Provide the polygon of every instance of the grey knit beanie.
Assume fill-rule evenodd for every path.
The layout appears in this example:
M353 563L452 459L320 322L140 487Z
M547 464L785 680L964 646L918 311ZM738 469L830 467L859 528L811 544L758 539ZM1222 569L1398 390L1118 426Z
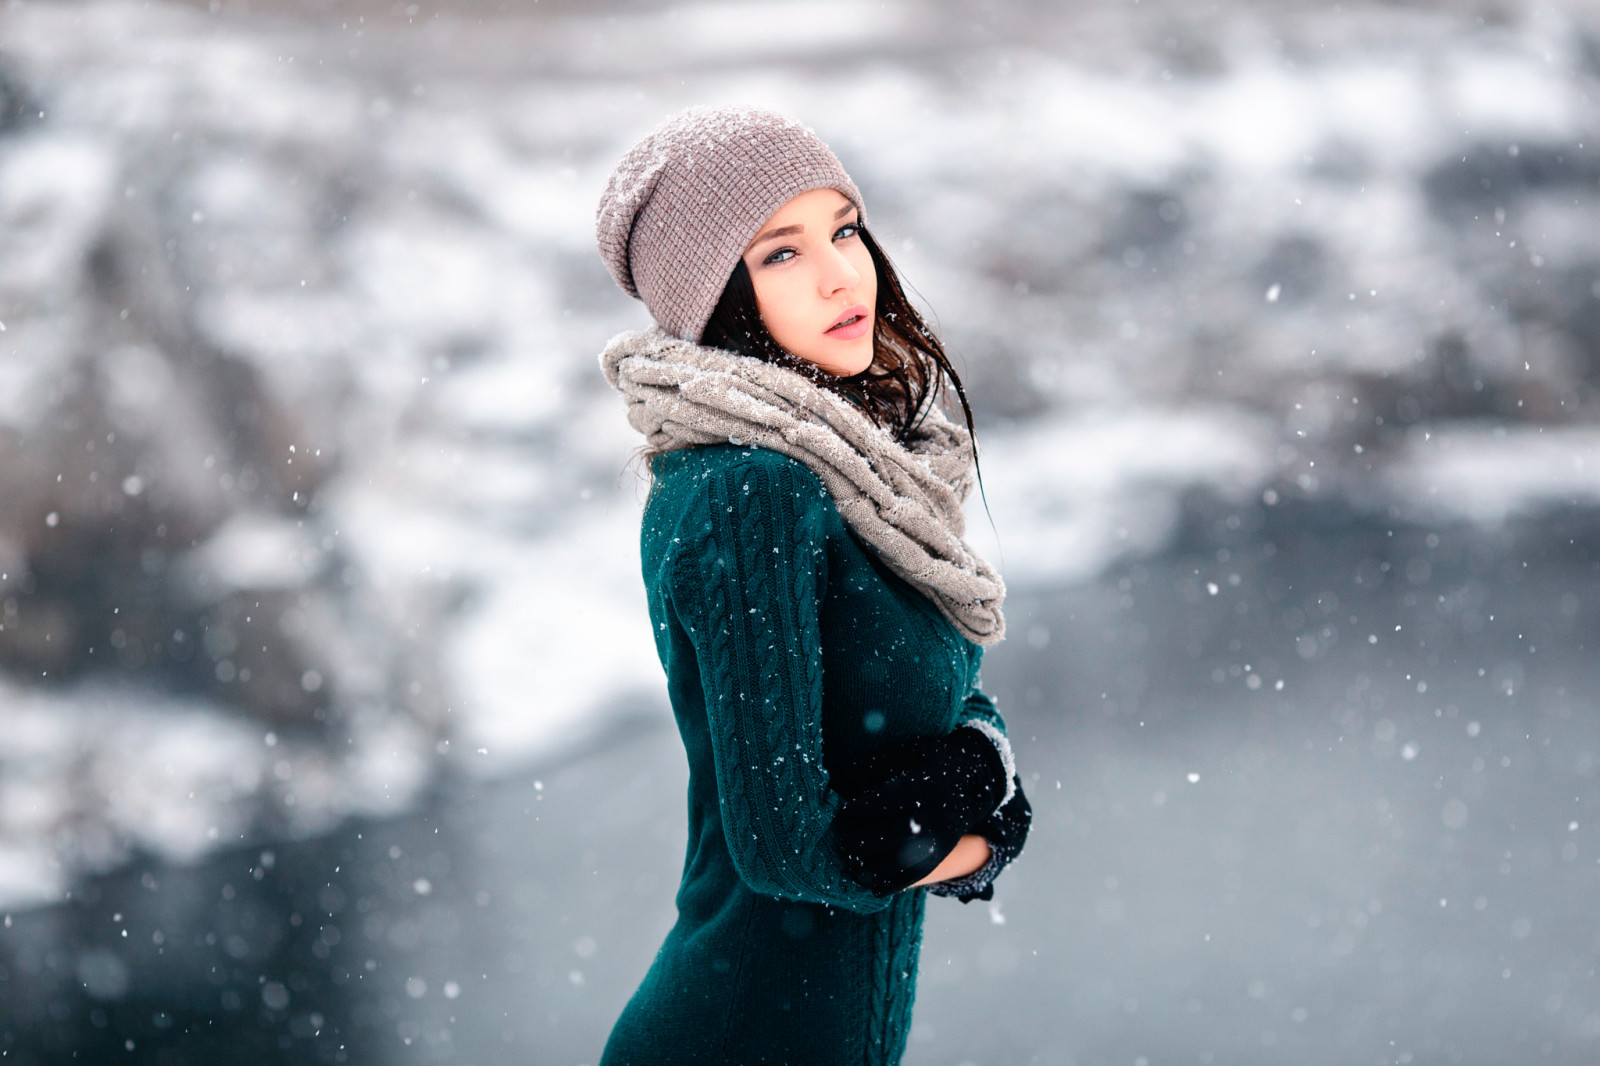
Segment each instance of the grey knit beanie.
M681 339L697 344L735 265L765 220L792 197L814 188L834 188L850 199L866 221L860 193L834 154L810 128L772 112L744 107L692 107L667 119L626 153L610 176L597 211L596 230L599 251L617 284L628 294L642 300L659 325Z

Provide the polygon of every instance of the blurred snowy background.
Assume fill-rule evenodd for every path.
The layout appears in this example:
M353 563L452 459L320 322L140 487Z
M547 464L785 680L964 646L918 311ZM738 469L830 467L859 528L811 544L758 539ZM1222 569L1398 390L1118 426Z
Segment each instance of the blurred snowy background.
M1128 961L1127 866L1164 870L1142 822L1095 859L1052 858L1051 830L1078 841L1112 789L1156 811L1199 781L1197 753L1243 742L1233 798L1185 813L1192 876L1254 863L1266 909L1366 861L1346 904L1293 907L1289 928L1341 925L1295 958L1346 959L1383 906L1376 848L1396 831L1384 799L1366 836L1336 816L1342 846L1286 869L1245 843L1263 806L1332 807L1367 773L1413 771L1431 845L1520 816L1424 767L1407 713L1484 744L1505 712L1504 732L1563 755L1545 850L1578 927L1549 931L1533 898L1502 916L1485 895L1428 904L1490 911L1500 940L1523 945L1534 929L1564 945L1557 988L1522 988L1493 1029L1518 1056L1580 1062L1600 1053L1599 929L1582 919L1596 860L1576 843L1600 747L1588 661L1600 592L1600 12L1588 0L1312 3L1047 2L395 3L379 0L7 3L0 10L0 834L0 1053L33 1062L101 1048L173 1062L197 1029L262 1032L258 1059L474 1061L507 1043L527 1061L590 1061L664 930L682 851L677 753L637 578L636 441L594 361L608 336L648 321L611 283L592 245L593 204L615 159L665 114L692 103L752 102L802 118L832 144L863 190L873 228L953 349L975 402L992 526L974 500L974 536L1013 588L1013 634L985 669L1041 790L1067 787L1011 881L1042 917L952 979L926 954L915 1062L1506 1062L1469 1031L1473 1001L1506 1003L1511 967L1448 994L1411 949L1374 943L1367 975L1422 972L1389 1030L1364 1013L1365 970L1317 1002L1277 1004L1267 939L1211 1014L1166 978L1176 945L1144 929L1147 971ZM273 880L289 855L329 862L306 882L313 897L436 909L364 929L390 952L458 952L454 978L401 974L341 1031L306 969L271 976L269 940L300 937L323 963L340 949L286 904L271 925L220 933L213 905L156 885ZM530 947L473 1039L449 1036L466 976L497 951L491 899L519 898ZM187 928L189 975L119 1015L156 961L130 953L120 899L145 881L166 916L134 937L148 956ZM1000 976L1039 997L1004 1052L957 1044L940 1005L1005 1017ZM517 853L471 883L370 837L435 837L454 818L471 861ZM647 910L609 962L570 897ZM1077 894L1098 954L1038 961ZM583 797L553 829L514 820L559 781ZM1510 607L1551 630L1544 644L1495 630L1496 591L1520 581ZM1554 647L1572 652L1524 720L1506 710ZM1212 928L1177 885L1146 902L1169 925ZM372 897L332 877L355 856L392 867ZM1408 672L1412 660L1478 683L1447 699ZM929 952L983 932L960 914L930 922ZM1138 973L1168 989L1174 1017L1139 1014ZM1265 732L1227 719L1245 699L1276 700ZM1323 742L1359 752L1341 769L1293 762ZM1165 715L1164 756L1128 755ZM1458 859L1408 855L1434 881ZM1291 1042L1319 1009L1328 1041ZM378 967L357 949L337 986ZM522 899L519 877L566 895ZM634 751L608 778L592 760ZM1188 960L1202 986L1224 964ZM206 978L211 947L234 976Z

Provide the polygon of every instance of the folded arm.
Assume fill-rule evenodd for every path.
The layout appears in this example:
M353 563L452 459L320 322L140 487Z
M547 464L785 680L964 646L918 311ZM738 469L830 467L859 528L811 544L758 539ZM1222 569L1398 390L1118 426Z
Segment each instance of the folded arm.
M822 483L799 463L762 458L728 467L708 477L698 506L686 519L675 563L673 597L699 661L726 844L740 878L755 892L862 912L879 911L890 904L852 879L841 866L832 844L833 820L843 800L832 790L822 757L822 674L818 606L826 581L825 539L829 505Z

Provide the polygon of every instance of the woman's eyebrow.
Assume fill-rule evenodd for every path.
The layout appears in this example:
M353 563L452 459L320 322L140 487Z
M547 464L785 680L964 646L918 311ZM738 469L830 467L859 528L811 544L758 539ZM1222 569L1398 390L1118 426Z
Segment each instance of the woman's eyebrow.
M760 234L750 242L753 245L767 239L799 233L803 231L803 225L795 224L773 229ZM848 203L835 213L834 219L837 220L855 208L854 204Z
M761 234L752 241L752 245L768 239L802 232L804 227L798 224L774 228Z

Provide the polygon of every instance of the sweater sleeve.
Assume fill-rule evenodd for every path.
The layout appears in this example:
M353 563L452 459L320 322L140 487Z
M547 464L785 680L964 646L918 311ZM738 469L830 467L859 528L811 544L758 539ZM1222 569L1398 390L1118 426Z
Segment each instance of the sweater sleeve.
M673 568L673 598L696 655L704 694L724 835L737 873L753 892L865 913L886 908L893 897L880 898L847 876L832 848L832 821L843 799L831 789L822 758L822 670L818 612L827 574L826 532L832 504L818 478L797 461L761 458L726 467L707 476L681 536Z

